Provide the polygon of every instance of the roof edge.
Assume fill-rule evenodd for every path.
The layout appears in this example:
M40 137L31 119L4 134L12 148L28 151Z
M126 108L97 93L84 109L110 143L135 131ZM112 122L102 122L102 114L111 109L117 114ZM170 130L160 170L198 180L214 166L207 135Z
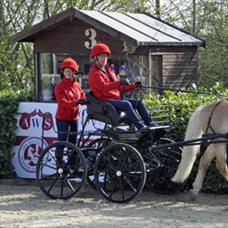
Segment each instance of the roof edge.
M205 47L203 41L201 42L141 42L140 41L139 46L189 46L187 47L192 46L197 46L197 47L201 46Z

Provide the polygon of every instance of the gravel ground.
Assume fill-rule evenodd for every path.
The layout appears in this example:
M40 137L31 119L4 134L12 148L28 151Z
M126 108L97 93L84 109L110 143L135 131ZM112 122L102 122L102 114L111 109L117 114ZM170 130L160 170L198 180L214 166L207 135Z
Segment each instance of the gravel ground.
M106 201L94 190L87 186L76 196L68 200L53 200L46 198L33 181L17 180L0 180L0 227L80 227L97 227L101 228L110 227L127 227L131 228L138 227L142 228L146 227L150 228L157 227L174 228L181 227L201 227L199 228L209 227L213 228L220 227L228 227L228 195L217 195L201 193L197 201L189 201L189 195L186 193L180 193L173 195L159 195L145 190L137 199L125 204L114 204Z

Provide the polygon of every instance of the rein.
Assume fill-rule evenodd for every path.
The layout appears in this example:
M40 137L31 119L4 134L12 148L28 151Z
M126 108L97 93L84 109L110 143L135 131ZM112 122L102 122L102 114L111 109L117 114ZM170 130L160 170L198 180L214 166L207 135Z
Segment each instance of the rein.
M148 86L143 86L137 89L153 89L162 90L160 91L168 90L176 92L181 92L186 93L197 92L193 90L189 90L177 89L162 87L158 87Z

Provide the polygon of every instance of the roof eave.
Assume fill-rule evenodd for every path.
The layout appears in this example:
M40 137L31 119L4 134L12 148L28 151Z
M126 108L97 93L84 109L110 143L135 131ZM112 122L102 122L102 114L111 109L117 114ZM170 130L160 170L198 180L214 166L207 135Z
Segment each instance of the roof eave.
M200 46L204 47L206 46L205 42L199 41L197 42L138 42L138 46Z

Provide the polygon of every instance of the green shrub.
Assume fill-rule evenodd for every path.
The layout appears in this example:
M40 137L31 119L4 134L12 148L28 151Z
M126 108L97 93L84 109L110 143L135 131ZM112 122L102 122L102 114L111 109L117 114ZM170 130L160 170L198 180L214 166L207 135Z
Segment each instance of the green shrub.
M31 100L32 95L31 92L27 91L10 91L2 90L4 91L0 91L0 121L1 125L0 132L0 178L10 178L14 176L14 172L13 168L11 164L11 154L12 146L14 146L16 137L15 136L16 122L15 113L16 115L18 109L18 105L20 101L26 101Z

